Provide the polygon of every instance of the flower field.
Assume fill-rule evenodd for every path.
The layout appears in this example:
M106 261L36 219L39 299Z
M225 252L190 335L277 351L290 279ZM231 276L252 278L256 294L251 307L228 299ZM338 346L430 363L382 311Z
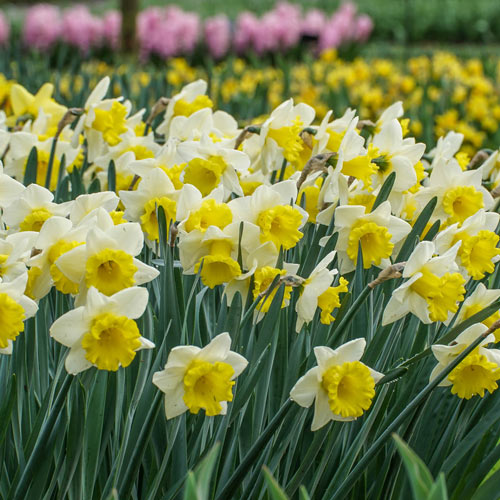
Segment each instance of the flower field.
M71 40L43 58L23 55L20 44L10 44L0 56L0 498L11 499L325 499L493 499L500 488L500 349L500 212L500 59L494 56L464 58L445 52L406 58L341 58L332 43L301 57L255 46L216 62L217 53L195 65L195 58L154 59L177 55L149 47L150 63L129 60L85 61L85 51L71 53ZM148 11L152 25L160 11Z

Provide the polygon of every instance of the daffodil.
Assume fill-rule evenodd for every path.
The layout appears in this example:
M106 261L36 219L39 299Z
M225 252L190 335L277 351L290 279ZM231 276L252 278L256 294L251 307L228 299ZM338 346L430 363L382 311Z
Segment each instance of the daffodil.
M492 393L498 388L497 380L500 379L500 349L487 349L487 345L495 341L495 335L489 334L474 351L467 355L465 359L455 368L451 372L438 386L451 387L451 392L463 399L469 399L476 395L483 397L485 391ZM433 354L439 363L431 372L430 379L431 381L445 368L464 350L482 334L487 331L487 326L483 324L475 324L463 331L451 345L432 345Z
M21 275L25 274L27 270L26 264L29 258L38 234L37 232L26 231L7 235L4 240L0 238L0 277L1 281L6 282L12 281Z
M136 321L143 314L148 302L148 293L145 288L133 287L118 292L110 296L106 296L92 287L88 291L86 304L69 311L57 319L50 328L50 335L57 341L70 349L65 360L65 366L68 373L75 375L93 366L101 370L115 371L122 367L127 367L134 359L138 350L153 348L154 344L149 340L141 336Z
M0 208L4 208L18 198L25 189L26 189L24 185L7 174L4 171L3 163L0 160Z
M465 292L465 280L459 272L455 260L459 246L459 242L440 256L434 256L435 246L433 242L424 241L419 243L408 259L403 272L403 277L406 281L394 291L383 313L382 324L389 324L401 318L410 312L417 316L423 323L427 324L438 321L447 321L449 317L457 311L459 303L463 300Z
M115 211L120 200L116 194L110 191L103 191L101 192L80 195L75 199L70 210L69 217L74 226L75 225L79 224L87 218L97 209L102 209L109 213Z
M15 200L4 208L3 215L4 220L11 230L30 231L40 231L45 221L55 215L66 217L71 209L72 201L57 204L53 202L54 196L51 192L43 187L36 184L30 184Z
M375 392L375 385L384 375L370 368L360 361L367 342L361 338L357 338L342 345L334 350L328 347L315 347L314 352L317 364L298 380L290 392L291 399L301 406L308 408L315 402L314 416L310 430L316 431L332 420L343 421L351 421L363 415L371 407Z
M26 272L9 282L0 282L0 354L12 354L13 343L19 334L24 331L24 320L34 316L38 309L38 305L24 294L28 277Z
M393 188L393 192L400 193L413 187L417 182L417 175L414 166L421 158L425 150L425 145L422 143L416 143L413 138L403 139L402 130L400 123L396 118L383 123L380 129L373 137L372 142L373 148L376 148L378 155L376 162L378 168L376 176L379 184L382 184L390 173L395 172L396 176Z
M455 324L459 324L492 304L492 303L500 298L500 290L496 289L487 289L483 283L479 283L473 293L468 296L464 301L461 306L455 321ZM488 328L492 326L494 322L500 319L500 310L495 312L489 317L482 321L482 324L486 325ZM500 332L497 328L493 333L495 336L495 342L500 342Z
M296 303L297 320L296 325L296 331L299 333L303 325L311 322L317 309L320 296L328 290L335 276L339 272L335 269L329 270L328 267L335 257L335 250L324 257L316 266L310 274L308 278L302 283L300 296Z
M460 225L468 218L483 208L488 211L495 204L490 194L482 185L482 174L480 170L463 171L455 159L448 160L442 159L434 165L428 184L416 194L415 198L421 206L425 206L431 198L438 197L438 202L431 221L439 219L447 226L456 223Z
M202 80L196 80L183 87L179 93L171 97L166 108L163 120L157 128L157 133L166 135L168 138L170 135L169 131L172 119L176 116L190 116L201 109L213 107L213 103L207 95L206 97L207 83Z
M366 270L373 265L380 267L386 267L390 265L390 261L395 245L408 235L411 229L409 224L391 214L391 205L389 201L384 201L373 211L368 214L365 206L345 205L337 207L335 211L335 229L339 234L336 248L338 252L341 272L346 273L354 269L357 261L359 247L361 247L363 258L363 265Z
M230 350L231 340L230 335L226 332L218 335L211 340L209 344L202 348L194 346L180 346L173 348L170 352L164 369L153 374L153 382L165 395L165 411L167 419L176 417L189 410L192 414L197 414L202 408L207 416L225 415L227 410L227 402L233 401L233 388L236 378L241 374L248 364L247 360L239 354Z
M301 103L294 105L293 99L289 99L278 106L261 126L259 134L254 134L243 143L243 151L250 156L253 170L260 168L266 173L280 169L284 159L297 167L302 167L310 156L311 152L300 136L300 132L311 124L314 118L315 112L311 106Z
M56 126L66 112L67 108L57 103L52 97L54 86L50 83L45 83L34 96L19 84L16 83L11 86L10 95L10 101L12 105L13 115L11 119L11 125L15 125L15 120L26 116L37 117L40 108L47 114L51 116L52 125Z
M203 283L211 288L217 285L226 283L243 274L243 270L238 261L238 254L242 256L242 261L246 261L248 255L259 243L259 228L253 224L245 222L241 228L239 221L228 225L221 229L216 226L209 226L206 231L194 230L186 234L180 234L179 249L180 258L184 273L189 274L200 272Z
M236 172L244 172L248 169L250 161L247 155L240 151L214 143L204 134L199 141L190 141L179 144L178 153L186 164L181 180L185 184L191 184L197 187L205 197L222 183L227 197L232 193L243 195Z
M164 211L167 225L167 229L172 221L176 222L176 204L179 194L175 189L167 174L160 168L156 168L142 178L137 190L132 190L120 191L119 194L125 208L124 216L128 221L140 223L148 242L159 241L159 229L157 215L158 208L162 207Z
M108 296L112 295L123 289L149 282L158 276L159 272L136 258L143 248L144 239L141 227L138 223L128 223L116 225L109 214L102 209L100 218L96 218L94 226L87 234L85 244L77 246L59 256L55 264L63 274L71 281L79 284L79 295L77 299L78 304L83 303L88 289L94 287L100 292Z
M263 185L258 187L252 195L232 200L228 203L236 219L250 222L260 227L261 232L260 237L260 242L272 241L278 250L281 246L285 249L293 248L304 235L300 230L308 218L308 214L299 206L295 202L297 195L296 183L290 180L275 184L271 187Z
M49 292L52 285L55 285L56 289L63 293L77 295L79 288L79 283L72 281L65 276L56 265L56 262L60 256L74 248L85 243L86 237L91 225L91 220L84 224L74 227L71 221L66 218L54 216L45 223L39 233L34 245L37 251L36 255L29 260L30 267L37 267L41 271L32 286L32 294L38 301Z
M500 249L497 248L499 237L495 231L500 219L500 215L494 212L486 212L482 209L469 217L460 226L457 222L438 234L435 241L437 252L442 253L459 241L461 244L457 254L457 260L464 272L476 280L484 278L486 273L492 273L495 267L495 263L500 260Z

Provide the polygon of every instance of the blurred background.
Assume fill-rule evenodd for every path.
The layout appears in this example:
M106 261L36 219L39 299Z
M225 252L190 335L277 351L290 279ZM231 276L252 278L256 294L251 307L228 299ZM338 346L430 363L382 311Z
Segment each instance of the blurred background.
M471 153L482 147L494 147L500 143L500 0L311 0L307 1L237 0L95 0L84 2L8 2L0 0L0 104L8 114L11 82L19 82L33 93L48 81L54 86L53 97L64 105L81 106L95 84L105 75L111 76L113 95L129 97L135 109L150 108L160 96L168 96L199 77L208 81L210 95L217 108L230 112L242 125L261 118L289 96L313 106L320 121L330 108L339 116L348 107L355 107L362 118L373 120L390 104L402 100L409 121L408 131L429 144L451 129L464 133L464 149Z

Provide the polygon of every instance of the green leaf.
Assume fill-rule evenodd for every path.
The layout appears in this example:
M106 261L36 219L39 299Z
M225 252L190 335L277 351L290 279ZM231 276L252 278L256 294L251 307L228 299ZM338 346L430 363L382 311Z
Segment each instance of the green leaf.
M374 202L371 212L375 211L376 208L388 199L389 196L394 184L396 176L396 172L392 172L386 179L383 184Z
M270 471L267 466L263 466L262 470L264 475L265 480L267 489L272 500L287 500L289 498L276 480Z
M491 500L499 498L500 486L500 469L499 469L479 486L479 487L473 495L471 500Z
M108 166L107 178L108 182L108 190L114 192L116 191L116 171L115 164L113 160L111 160Z
M413 494L415 500L428 500L430 491L431 491L434 482L432 476L424 463L420 458L400 437L393 433L393 438L400 454L408 474Z
M220 444L216 443L212 448L207 455L199 464L195 469L194 472L189 471L185 489L184 500L209 500L210 486L214 469L220 450Z
M38 164L37 155L37 150L34 146L29 153L24 176L24 185L27 186L32 183L36 183L37 175Z
M396 262L401 262L406 261L409 256L410 255L428 223L437 204L437 197L433 197L426 205L418 217L412 229L406 238L396 259Z

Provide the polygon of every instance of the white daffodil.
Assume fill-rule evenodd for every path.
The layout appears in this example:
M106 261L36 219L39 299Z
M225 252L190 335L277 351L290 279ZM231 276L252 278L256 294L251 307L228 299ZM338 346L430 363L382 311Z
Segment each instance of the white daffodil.
M432 158L431 169L436 165L444 160L446 162L452 159L460 149L464 138L464 134L449 131L446 136L438 138L436 147L429 152L429 156Z
M438 234L435 241L436 249L439 254L443 253L454 245L458 241L462 242L457 254L458 263L461 267L463 274L468 275L477 280L484 278L486 273L492 273L495 267L495 263L500 260L500 249L496 248L500 237L495 232L500 219L500 214L493 212L485 212L483 208L465 220L460 227L457 222Z
M425 149L425 144L421 143L415 143L414 138L403 139L403 135L401 125L397 119L393 119L386 122L381 126L380 131L375 134L373 138L372 143L374 150L373 156L378 155L374 159L378 169L375 175L377 181L376 184L382 184L390 173L396 172L396 176L393 188L394 193L400 193L410 189L417 183L418 179L415 166L419 161L424 153Z
M127 223L115 225L110 215L102 209L100 217L94 220L100 224L91 229L87 234L86 242L62 254L56 261L56 265L65 276L71 281L79 284L80 293L77 300L78 304L84 302L87 289L93 286L102 293L109 296L125 288L149 282L158 276L159 271L145 264L135 257L141 252L144 242L144 237L140 225L136 223Z
M28 276L26 272L9 282L0 282L0 354L11 354L14 341L19 334L24 331L24 320L28 319L36 314L38 307L34 301L24 295Z
M360 361L366 345L365 339L359 338L346 343L334 350L328 347L315 347L314 349L317 365L300 378L290 392L290 398L302 407L309 407L315 402L314 416L311 430L316 431L332 420L343 421L351 421L359 417L370 408L375 394L375 385L384 375L368 367Z
M203 108L188 116L177 116L172 119L169 134L169 140L175 139L180 142L189 141L199 141L203 135L208 135L212 138L214 142L220 142L227 147L234 147L234 139L239 133L236 120L230 115L223 111L217 111L213 112L211 108Z
M205 81L200 79L190 83L182 88L180 92L169 99L162 123L157 127L156 132L160 134L164 134L166 137L170 137L170 127L172 119L177 116L184 116L188 117L201 109L213 107L213 103L210 98L206 96L207 84Z
M159 207L163 208L168 229L170 223L177 221L176 212L176 204L179 194L175 189L167 174L160 168L156 168L141 179L139 186L136 190L128 191L120 191L119 195L125 207L125 211L124 216L128 221L140 223L148 242L159 241L159 229L157 215L157 211Z
M288 180L269 186L264 185L257 187L252 195L231 200L228 204L236 219L250 222L260 227L261 231L260 238L261 243L271 240L279 251L280 246L287 250L294 247L304 234L299 230L307 221L308 213L295 203L297 196L297 187L294 181Z
M238 262L238 253L242 255L242 262L247 260L248 256L259 244L259 228L253 224L244 221L242 229L240 221L228 225L222 230L215 226L211 226L205 231L194 230L188 233L181 234L179 240L179 256L185 274L194 274L200 271L203 283L211 288L217 285L226 283L243 274L243 270ZM241 241L239 237L241 229Z
M481 311L500 298L500 290L496 289L487 289L483 283L479 283L474 291L474 292L465 299L458 313L455 324L459 324L466 320L475 314ZM492 326L494 322L500 319L500 310L498 310L481 322L489 328ZM500 342L500 330L496 329L493 333L495 336L495 342Z
M103 191L101 192L81 195L76 198L73 203L70 210L69 217L74 226L78 225L94 211L99 208L103 209L107 212L111 214L115 211L120 200L114 192L108 191Z
M180 222L178 228L180 233L196 230L204 232L211 226L215 226L222 230L233 221L233 214L229 205L223 202L224 196L224 190L222 185L215 189L207 196L203 197L200 191L194 185L186 184L181 189L177 205L177 217Z
M151 133L147 136L136 136L132 130L122 134L120 143L113 147L107 148L105 154L95 159L94 164L95 171L102 187L107 189L108 183L108 169L112 160L115 166L116 191L129 189L134 179L134 173L131 168L134 161L153 158L160 151L160 146L155 143L153 133Z
M469 399L475 395L483 397L485 389L491 393L498 388L497 380L500 379L500 350L486 348L487 344L495 342L494 334L489 334L476 348L438 385L444 387L451 387L451 392L463 399ZM432 345L432 351L439 364L432 371L430 377L431 381L463 351L481 335L487 331L488 327L482 324L475 324L465 330L453 341L452 345Z
M179 143L173 139L166 140L166 142L156 154L154 158L147 158L140 160L134 160L129 163L128 167L131 172L140 177L144 177L153 170L160 167L169 177L176 189L180 189L183 185L180 177L186 165L178 153L177 147Z
M423 208L433 197L438 197L438 202L430 222L438 220L447 225L457 223L461 224L468 218L482 208L488 210L492 208L494 201L490 194L482 185L482 174L480 170L463 171L455 158L448 161L442 159L434 166L427 185L416 194L415 198Z
M6 282L12 281L21 275L25 274L27 271L26 263L30 257L35 241L38 236L38 232L24 231L26 232L13 233L6 236L4 240L0 238L0 277L1 281Z
M333 120L329 123L333 111L329 110L320 124L314 137L314 143L313 154L317 154L326 151L335 152L339 151L341 143L348 130L354 131L358 120L356 116L356 111L348 108L342 117ZM355 148L345 148L349 151L354 150L354 155L356 155L363 145L364 139L357 134L361 141L358 138L355 142L360 145L357 152Z
M328 266L334 258L336 252L332 251L319 262L302 285L301 295L297 301L295 309L297 313L296 331L300 332L304 323L307 324L311 322L318 306L319 298L322 294L328 290L335 276L339 272L335 269L329 270Z
M53 202L54 197L53 193L43 187L36 184L30 184L20 195L17 199L4 208L3 215L4 220L11 231L39 231L46 220L55 215L66 217L69 214L73 201L57 204Z
M9 175L4 173L3 163L0 160L0 208L4 208L10 204L15 200L19 198L26 188L22 183L14 179Z
M57 319L50 328L50 335L58 342L70 348L69 352L65 360L65 365L67 372L74 375L94 366L101 370L116 371L120 366L127 367L134 359L138 350L153 348L155 344L141 336L137 324L134 320L139 318L145 311L148 301L148 293L145 288L133 287L121 291L109 297L100 293L94 288L89 289L85 306L78 307L69 311Z
M381 114L379 118L376 123L376 130L380 130L384 124L389 122L395 119L403 117L404 112L403 105L401 101L397 101L384 110Z
M463 299L465 292L464 284L465 280L458 271L458 267L455 261L459 242L442 255L434 257L435 247L434 242L424 241L419 243L410 256L403 271L403 278L408 278L400 287L393 291L392 295L384 311L382 321L383 326L401 318L410 312L417 316L423 323L427 324L437 321L447 321L450 315L455 313L458 309L458 305Z
M88 148L87 152L89 161L92 162L97 158L105 153L108 148L115 146L122 141L122 134L126 133L129 129L128 117L131 109L131 104L128 100L122 103L123 98L121 97L114 99L104 99L110 84L110 77L104 77L97 85L88 98L84 106L84 112L80 118L75 128L74 147L79 136L83 132L87 140Z
M166 418L170 419L180 415L188 410L195 415L203 408L207 416L225 415L227 410L227 402L233 400L232 388L236 379L247 366L248 362L243 356L230 350L232 340L226 331L213 338L209 344L202 348L191 346L180 346L173 348L170 352L164 369L153 374L153 382L165 395L165 406Z
M310 156L311 151L300 136L300 132L311 124L315 115L314 108L304 103L294 105L293 99L289 99L278 106L260 128L260 133L251 135L243 144L243 151L250 156L253 170L262 169L266 174L272 171L281 169L284 159L297 167L302 167Z
M55 216L46 221L39 233L34 245L38 253L30 259L29 264L31 268L35 267L39 269L36 278L32 284L32 295L38 300L47 294L52 286L55 285L56 289L63 293L77 295L79 288L79 283L70 280L62 273L55 263L60 256L74 248L85 243L87 234L91 226L90 222L74 227L71 221L66 218Z
M199 141L190 141L179 144L178 153L186 164L180 180L185 184L191 184L197 187L205 197L222 183L224 187L227 198L233 193L242 196L243 192L240 186L237 172L243 173L247 171L250 163L249 157L243 152L227 147L223 147L218 143L213 143L207 135L203 135Z
M335 211L335 229L339 234L336 247L338 252L340 267L342 274L349 272L355 268L360 245L362 250L364 268L367 269L373 265L380 267L386 267L392 264L390 260L395 245L409 234L411 227L408 223L396 217L391 215L391 205L389 201L384 201L373 211L368 214L365 206L347 205L339 206Z

